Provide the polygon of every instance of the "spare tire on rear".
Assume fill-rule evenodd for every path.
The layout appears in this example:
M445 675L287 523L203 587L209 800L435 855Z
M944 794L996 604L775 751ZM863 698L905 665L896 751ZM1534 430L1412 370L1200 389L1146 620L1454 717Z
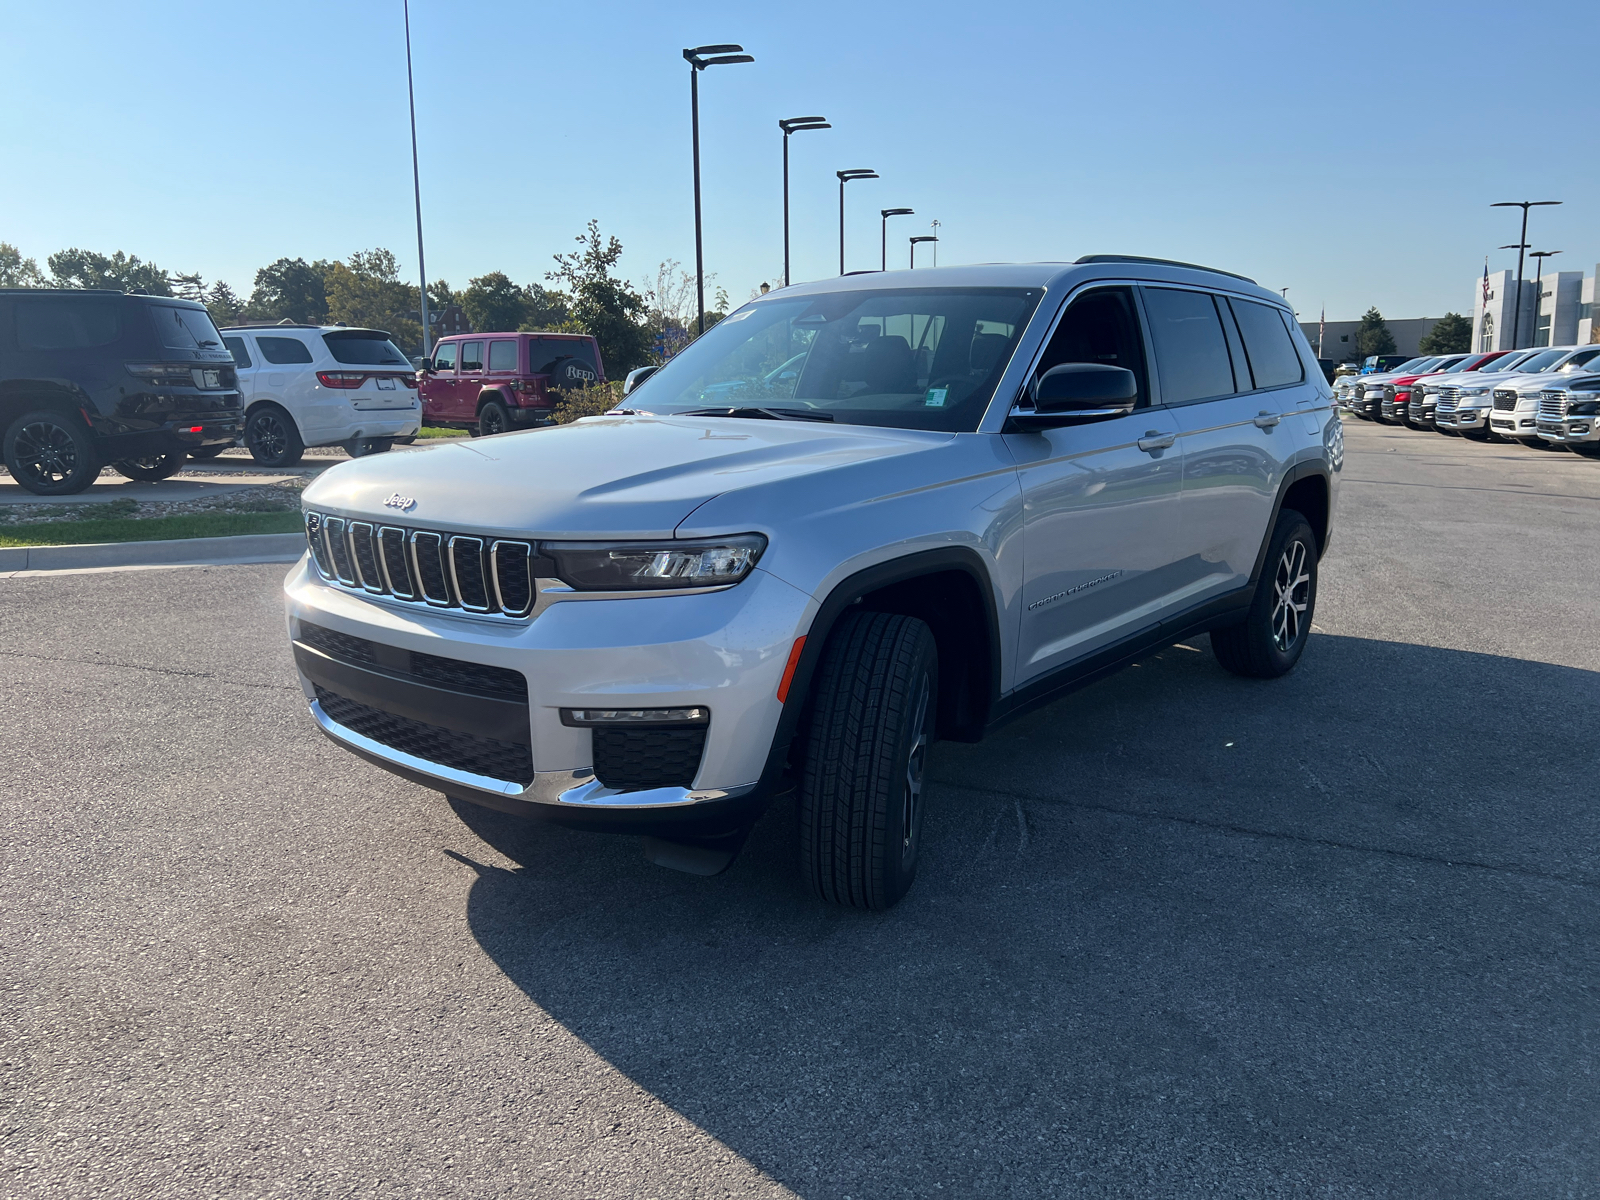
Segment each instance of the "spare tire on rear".
M559 359L551 366L549 385L551 389L572 390L592 386L598 382L598 374L594 369L578 358L567 356Z

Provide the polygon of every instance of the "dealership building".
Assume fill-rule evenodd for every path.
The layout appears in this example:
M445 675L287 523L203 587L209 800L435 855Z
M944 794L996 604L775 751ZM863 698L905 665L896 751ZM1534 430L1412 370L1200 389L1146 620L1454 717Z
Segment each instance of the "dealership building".
M1517 311L1517 283L1514 271L1507 270L1489 274L1486 290L1482 276L1474 282L1473 349L1480 350L1513 349L1514 330L1518 347L1581 344L1592 341L1592 310L1594 302L1595 275L1585 276L1582 271L1548 272L1536 279L1523 279L1520 298L1520 316Z

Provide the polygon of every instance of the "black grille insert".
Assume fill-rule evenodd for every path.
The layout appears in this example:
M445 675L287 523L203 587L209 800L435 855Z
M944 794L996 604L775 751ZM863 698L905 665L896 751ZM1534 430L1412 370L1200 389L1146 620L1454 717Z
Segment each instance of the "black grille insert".
M691 788L704 750L707 729L704 725L691 727L632 727L594 728L592 742L595 774L603 786L621 791L661 787Z
M337 694L319 685L315 689L318 703L329 718L351 730L395 750L446 767L486 777L525 785L531 782L534 774L530 747L460 733L382 711Z
M526 702L528 698L527 678L518 671L406 650L331 630L302 620L299 624L299 639L303 644L341 661L364 666L374 666L394 674L412 677L418 681L488 698Z

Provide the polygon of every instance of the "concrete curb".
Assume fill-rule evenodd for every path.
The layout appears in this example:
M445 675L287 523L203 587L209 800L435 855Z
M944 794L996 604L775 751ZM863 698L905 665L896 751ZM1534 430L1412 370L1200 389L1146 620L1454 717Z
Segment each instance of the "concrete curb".
M291 533L132 542L0 548L0 573L47 570L80 570L97 568L287 561L297 557L306 547L303 533Z

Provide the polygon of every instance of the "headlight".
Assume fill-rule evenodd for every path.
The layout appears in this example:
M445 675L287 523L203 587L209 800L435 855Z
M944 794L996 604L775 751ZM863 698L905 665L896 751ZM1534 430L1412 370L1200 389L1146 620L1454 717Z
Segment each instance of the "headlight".
M1482 397L1488 395L1491 389L1487 386L1483 386L1472 388L1463 388L1459 394L1463 397Z
M766 538L756 533L723 538L634 543L540 543L540 551L555 561L559 579L579 591L660 590L732 585L742 580L757 563L767 544Z

